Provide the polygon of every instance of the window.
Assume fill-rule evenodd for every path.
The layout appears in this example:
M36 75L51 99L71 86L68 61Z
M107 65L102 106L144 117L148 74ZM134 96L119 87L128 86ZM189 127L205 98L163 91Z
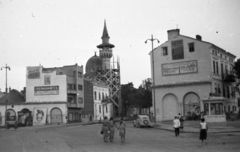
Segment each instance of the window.
M220 54L221 59L222 58L222 54Z
M101 105L99 105L99 113L101 113Z
M208 103L204 103L204 113L205 115L209 115L209 110Z
M163 52L163 56L167 56L168 54L168 47L162 47Z
M76 90L76 84L73 84L73 90Z
M101 93L99 91L99 100L101 100Z
M219 115L223 114L223 104L221 103L212 103L210 105L211 109L210 109L211 111L211 115Z
M194 43L190 43L188 44L189 48L189 52L194 52L195 51L194 48Z
M102 93L102 97L104 100L104 93Z
M78 77L82 78L82 72L78 72Z
M227 88L227 98L230 98L230 90L228 85Z
M78 90L82 90L82 85L78 85Z
M223 86L223 97L227 97L225 95L225 86L223 84L222 88Z
M108 113L108 106L106 106L106 113Z
M213 61L213 72L215 75L215 61Z
M73 71L73 77L76 77L76 71Z
M97 93L98 92L94 91L94 99L97 100Z
M228 112L232 111L230 110L230 106L228 106Z
M213 60L213 73L215 74L219 74L218 65L218 61Z
M68 84L68 90L72 90L72 84Z

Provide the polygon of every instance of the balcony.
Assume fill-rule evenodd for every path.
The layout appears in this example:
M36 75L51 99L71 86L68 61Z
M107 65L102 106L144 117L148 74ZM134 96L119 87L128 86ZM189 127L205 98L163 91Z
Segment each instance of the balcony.
M232 83L236 81L234 74L224 74L223 77L223 81L226 83Z

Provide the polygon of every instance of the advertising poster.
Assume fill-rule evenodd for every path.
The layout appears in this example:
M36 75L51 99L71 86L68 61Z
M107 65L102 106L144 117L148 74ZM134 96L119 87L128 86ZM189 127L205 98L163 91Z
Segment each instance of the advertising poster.
M45 125L46 123L47 109L48 108L34 108L33 121L33 126L41 125Z
M44 84L46 85L50 85L51 83L51 76L49 75L45 75L44 78Z
M36 67L27 67L27 75L28 79L39 79L40 77L40 67L38 66Z
M36 86L38 87L34 87L34 95L58 95L59 93L59 86Z
M197 66L197 62L196 60L192 60L192 61L179 62L175 63L162 64L162 74L163 76L170 75L182 74L191 73L196 73L198 70Z
M183 40L175 40L177 41L173 41L171 42L172 46L172 59L175 60L180 59L184 59L184 55L183 44Z

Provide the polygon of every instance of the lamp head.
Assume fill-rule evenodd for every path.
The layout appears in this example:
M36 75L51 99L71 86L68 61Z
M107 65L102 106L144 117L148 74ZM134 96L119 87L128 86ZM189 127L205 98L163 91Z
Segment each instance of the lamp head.
M147 40L144 42L147 43Z

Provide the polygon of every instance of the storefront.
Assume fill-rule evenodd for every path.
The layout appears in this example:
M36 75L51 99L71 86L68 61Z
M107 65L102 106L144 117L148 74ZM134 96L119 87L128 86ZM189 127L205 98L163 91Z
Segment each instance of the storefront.
M81 122L82 121L81 116L81 110L77 109L71 109L73 108L69 109L68 110L68 123L72 123Z
M204 99L202 100L203 104L203 109L202 109L204 112L204 117L207 123L208 122L226 122L226 116L223 109L226 99L222 97L209 97L211 98Z

